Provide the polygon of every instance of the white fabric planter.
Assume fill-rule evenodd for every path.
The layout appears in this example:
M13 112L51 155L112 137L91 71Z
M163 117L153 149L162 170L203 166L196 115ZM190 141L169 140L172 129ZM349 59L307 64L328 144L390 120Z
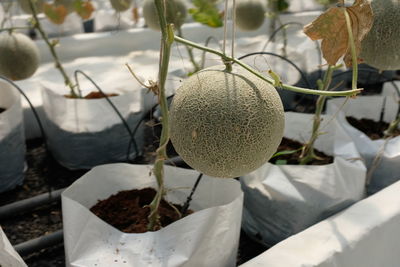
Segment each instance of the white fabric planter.
M400 257L398 249L400 245L400 232L399 228L400 220L400 182L397 182L374 195L357 203L340 213L309 228L304 231L285 240L253 259L245 263L240 267L281 267L285 266L296 267L376 267L399 267Z
M358 119L364 118L371 119L375 121L379 121L382 108L385 104L383 121L388 122L395 120L398 104L392 96L362 96L351 100L351 103L346 104L342 109L342 111L337 114L336 119L339 125L352 140L356 146L360 154L363 158L368 169L370 169L376 156L381 152L381 158L372 174L370 183L368 189L368 193L374 193L391 184L400 179L400 173L399 169L400 163L400 136L390 139L384 147L385 139L372 140L365 134L352 126L348 123L345 117L349 115ZM327 112L333 114L337 113L338 109L343 105L344 98L339 98L328 101L327 106ZM381 151L384 146L383 152Z
M60 164L70 169L88 169L100 164L126 161L127 157L128 149L131 138L127 130L119 117L105 98L97 99L70 99L63 96L46 87L43 91L44 122L48 145L53 155ZM142 115L141 101L141 91L135 91L115 92L121 95L109 98L117 108L128 124L132 132L139 122ZM135 140L140 151L143 144L143 135L140 129L135 136ZM137 154L132 144L128 158L134 158Z
M23 125L22 110L19 92L8 83L4 81L0 81L0 107L6 109L4 112L0 113L0 193L12 189L18 185L22 184L24 177L25 142Z
M148 175L152 167L148 165L109 164L96 167L79 179L62 193L62 204L66 261L67 266L133 266L148 267L166 266L170 267L185 266L207 267L212 266L235 266L240 229L243 199L243 194L237 181L230 179L219 179L203 176L195 193L190 208L196 212L156 232L150 232L139 234L131 234L123 233L106 223L90 212L89 208L96 204L99 199L104 199L122 190L138 189L155 186L155 178ZM184 203L198 175L196 171L165 166L165 182L168 189L167 199L174 203Z
M3 231L1 227L0 228L0 266L9 267L27 267L27 266L23 260L17 252L16 252Z
M340 210L363 198L366 170L361 160L355 160L360 157L351 141L340 129L335 132L335 125L332 121L325 127L323 122L321 130L327 133L320 136L315 144L315 148L329 155L333 155L335 160L332 164L316 166L288 165L275 165L267 163L255 171L240 178L244 194L243 229L251 235L270 245L277 243L293 234L297 233ZM285 137L302 142L308 141L312 124L312 114L306 114L287 112L285 117ZM327 122L330 118L324 117ZM337 141L333 142L335 136Z

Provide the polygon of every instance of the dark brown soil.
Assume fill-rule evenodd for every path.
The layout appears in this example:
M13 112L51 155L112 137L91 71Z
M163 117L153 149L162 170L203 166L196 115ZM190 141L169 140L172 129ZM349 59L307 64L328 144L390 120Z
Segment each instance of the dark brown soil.
M94 91L91 92L82 98L86 99L98 99L106 97L100 92L96 91L95 91ZM108 97L118 96L118 94L114 93L106 93L108 94L104 94ZM66 98L78 98L71 95L65 95Z
M378 122L374 121L370 119L360 119L360 120L353 117L346 117L347 120L352 126L366 134L371 140L375 140L380 139L384 137L384 131L389 127L389 123L383 122L384 121ZM399 136L400 134L400 129L396 129L394 133L394 136Z
M280 163L278 162L282 160L287 161L283 164L297 165L300 164L298 160L301 154L301 150L300 148L304 145L301 143L284 137L281 142L277 150L278 152L285 151L299 150L295 152L290 154L283 155L275 157L270 160L271 163L275 164ZM314 150L315 154L318 156L318 160L317 157L306 165L324 165L329 164L333 162L333 157L327 155L322 152L315 149Z
M0 107L0 113L4 112L6 109Z
M151 188L138 189L122 191L104 200L99 201L97 204L90 209L93 213L106 222L123 232L128 233L142 233L147 232L148 218L150 212L150 208L146 206L149 205L157 192ZM180 211L182 207L179 205L173 204L169 204L163 199L160 204L159 211L161 227L164 227L180 219L179 214L170 206L173 205ZM194 211L188 211L184 216L191 214Z

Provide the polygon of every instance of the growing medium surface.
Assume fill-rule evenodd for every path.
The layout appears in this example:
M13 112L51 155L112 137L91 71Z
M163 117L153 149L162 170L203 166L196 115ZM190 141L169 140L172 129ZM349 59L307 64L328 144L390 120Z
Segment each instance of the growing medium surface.
M188 78L177 91L172 103L170 111L170 128L171 140L177 152L189 166L207 175L217 177L237 177L252 171L267 161L275 152L283 136L284 122L284 112L280 98L274 87L252 74L242 69L234 68L232 72L225 71L225 66L217 66L200 71Z
M389 125L390 124L382 121L374 121L370 119L357 119L353 117L346 117L347 121L354 127L360 131L366 134L371 140L375 140L379 139L384 138L384 131L388 129ZM396 129L394 133L394 136L399 136L400 134L400 129Z
M104 200L99 201L97 204L90 209L93 213L106 222L123 232L128 233L142 233L147 232L148 218L151 209L148 206L154 198L156 191L151 188L138 189L121 191ZM173 205L179 210L183 207L179 205L169 204L164 200L162 200L159 209L160 222L162 227L164 227L180 219L178 213L170 206ZM186 215L192 213L190 210Z

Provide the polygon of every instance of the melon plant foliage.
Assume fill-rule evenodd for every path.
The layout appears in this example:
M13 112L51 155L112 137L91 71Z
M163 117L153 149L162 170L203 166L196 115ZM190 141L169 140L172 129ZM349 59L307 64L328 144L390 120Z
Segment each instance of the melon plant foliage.
M240 176L255 170L267 161L275 153L283 135L284 123L284 110L279 96L274 87L246 70L234 68L231 72L225 70L225 66L216 66L199 71L188 78L177 91L172 102L170 112L170 134L172 143L177 152L189 166L209 176L230 178Z

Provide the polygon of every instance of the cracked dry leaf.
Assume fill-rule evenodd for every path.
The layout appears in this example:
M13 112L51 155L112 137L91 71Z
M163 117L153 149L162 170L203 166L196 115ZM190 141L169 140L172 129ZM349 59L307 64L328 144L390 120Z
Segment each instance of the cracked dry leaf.
M346 24L344 9L346 9L350 17L352 29L356 50L357 58L361 49L361 42L370 30L373 23L373 12L370 3L366 0L355 0L353 5L349 7L333 7L329 9L312 22L304 27L303 32L310 38L315 41L316 40L322 39L321 47L324 59L326 60L329 65L336 65L337 62L343 55L346 66L351 66L352 62L351 51L349 41L349 37Z

